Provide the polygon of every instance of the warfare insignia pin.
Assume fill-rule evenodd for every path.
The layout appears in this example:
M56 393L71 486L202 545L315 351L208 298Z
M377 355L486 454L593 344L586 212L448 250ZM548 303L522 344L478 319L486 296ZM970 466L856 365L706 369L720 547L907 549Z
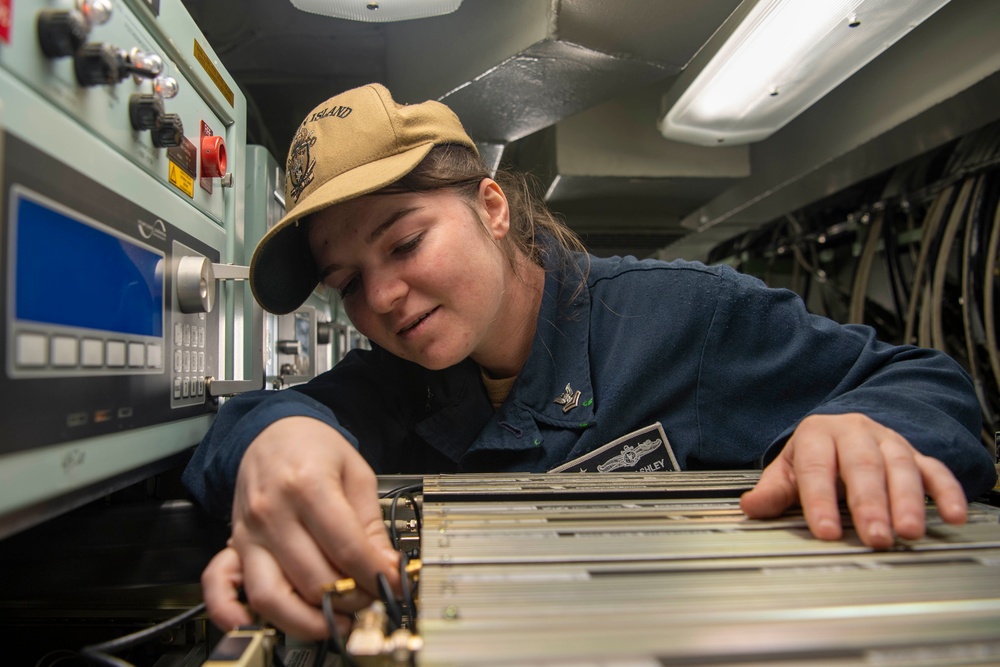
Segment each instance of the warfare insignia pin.
M286 166L287 177L292 187L289 194L297 203L303 191L313 180L316 160L311 158L310 149L316 142L317 138L313 133L306 130L305 126L301 126L293 139L292 148Z
M624 445L620 454L606 461L602 464L597 465L598 472L610 472L622 468L634 468L641 458L661 447L662 440L658 439L648 439L634 446L628 444Z
M553 402L563 406L563 412L566 413L579 405L581 394L580 390L573 392L569 383L567 383L563 394L555 398Z

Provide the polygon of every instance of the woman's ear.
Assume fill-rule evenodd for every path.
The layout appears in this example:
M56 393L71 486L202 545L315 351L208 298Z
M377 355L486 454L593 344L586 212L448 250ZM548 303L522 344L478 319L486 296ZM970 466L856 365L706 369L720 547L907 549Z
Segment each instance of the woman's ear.
M484 221L489 231L498 240L506 236L510 228L510 220L508 203L505 195L497 182L489 178L484 178L479 184L479 203L484 215Z

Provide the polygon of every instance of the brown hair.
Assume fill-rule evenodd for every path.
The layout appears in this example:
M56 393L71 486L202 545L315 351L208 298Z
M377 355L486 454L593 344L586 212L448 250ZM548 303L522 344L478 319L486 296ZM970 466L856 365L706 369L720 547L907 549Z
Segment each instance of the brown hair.
M527 174L501 169L493 176L483 161L471 150L463 145L447 144L435 146L417 167L394 183L378 191L379 195L401 192L425 192L445 188L453 189L467 200L474 201L482 179L492 177L500 186L506 196L510 213L510 231L499 246L512 266L516 268L515 252L519 251L536 264L544 268L549 263L571 268L576 266L572 252L586 252L583 243L571 229L555 217L535 192L532 179Z

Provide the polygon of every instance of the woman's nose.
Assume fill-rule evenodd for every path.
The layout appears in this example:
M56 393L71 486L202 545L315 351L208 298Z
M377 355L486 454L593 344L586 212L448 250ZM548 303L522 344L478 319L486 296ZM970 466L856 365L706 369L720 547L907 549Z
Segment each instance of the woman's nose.
M406 294L407 287L405 282L392 271L383 270L373 272L364 279L367 300L370 308L377 313L384 313L391 312L398 300Z

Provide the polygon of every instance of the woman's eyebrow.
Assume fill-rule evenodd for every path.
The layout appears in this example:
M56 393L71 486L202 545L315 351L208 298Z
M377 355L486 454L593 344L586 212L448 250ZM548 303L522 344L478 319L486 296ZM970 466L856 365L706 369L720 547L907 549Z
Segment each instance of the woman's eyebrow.
M413 207L397 211L390 215L387 220L380 224L367 235L365 239L366 243L370 245L376 241L385 233L399 220L403 217L417 210L422 207Z
M400 210L393 213L383 222L370 232L365 238L366 244L371 245L387 232L394 224L405 216L422 208L418 206ZM331 264L320 270L319 280L322 281L328 276L341 267L336 264Z

